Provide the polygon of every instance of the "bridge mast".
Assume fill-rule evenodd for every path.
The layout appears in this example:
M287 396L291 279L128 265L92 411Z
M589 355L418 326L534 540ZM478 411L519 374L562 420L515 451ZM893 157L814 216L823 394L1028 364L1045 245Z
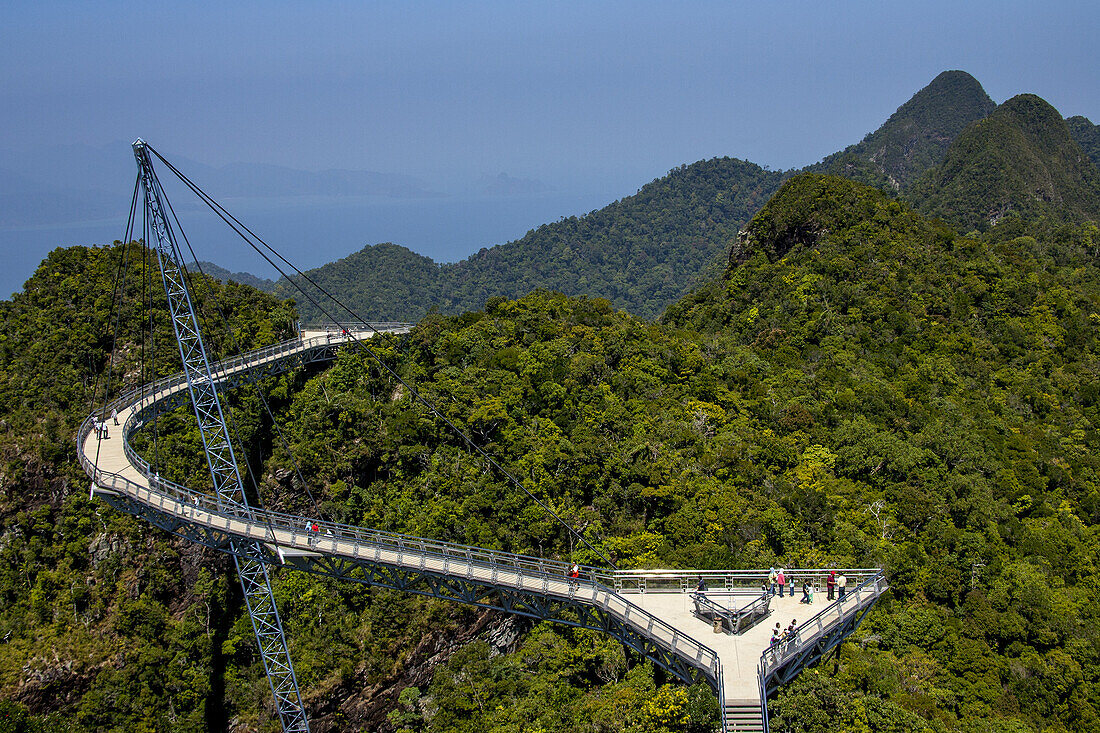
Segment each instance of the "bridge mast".
M157 242L157 253L164 286L187 382L216 494L220 502L249 507L200 331L197 317L184 276L180 251L165 211L165 197L153 169L147 144L139 139L132 143L144 195L145 209ZM289 733L309 733L309 727L265 564L261 562L262 548L259 541L238 539L233 554L252 623L283 730Z

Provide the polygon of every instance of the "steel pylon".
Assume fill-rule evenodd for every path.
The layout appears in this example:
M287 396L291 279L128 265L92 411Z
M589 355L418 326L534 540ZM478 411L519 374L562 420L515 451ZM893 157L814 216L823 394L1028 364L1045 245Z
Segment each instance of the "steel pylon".
M140 138L132 144L144 195L144 205L150 228L157 241L157 254L168 304L190 395L218 501L247 508L248 503L200 330L197 316L185 279L179 247L166 214L166 199L153 169L148 146ZM291 733L310 733L308 723L265 564L260 559L263 555L262 544L256 541L234 540L234 557L253 628L274 698L276 710L284 731Z

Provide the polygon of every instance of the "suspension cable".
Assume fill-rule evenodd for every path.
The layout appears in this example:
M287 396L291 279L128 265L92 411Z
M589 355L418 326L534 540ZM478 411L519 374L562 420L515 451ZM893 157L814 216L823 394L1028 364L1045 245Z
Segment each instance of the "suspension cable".
M118 343L118 338L121 316L123 294L119 291L125 289L128 259L136 213L136 208L140 185L140 175L136 179L122 245L123 250L115 276L110 310L108 316L108 328L113 323L110 348L108 352L104 378L103 406L98 410L100 417L95 419L107 420L106 407L109 402L113 367L113 355ZM98 390L99 376L97 373L92 394L93 412ZM101 442L97 440L94 465L98 466Z
M256 389L255 393L259 398L280 440L291 459L298 477L313 507L314 513L325 519L319 503L312 493L272 411L261 389ZM203 269L198 257L169 199L165 196L165 202L195 266L199 273L208 280L212 279ZM215 293L211 290L213 306L218 315L229 342L229 353L240 353L243 349L234 335L227 316ZM259 482L246 452L244 458L248 475L255 491L259 507L263 505ZM230 426L239 445L243 448L233 410L229 409L226 413ZM180 268L188 282L188 286L194 293L193 279L185 264L180 262ZM204 320L204 325L210 327L205 309L199 307L199 314ZM156 178L156 173L152 170L152 175ZM199 301L201 306L206 301Z
M290 262L207 194L152 147L147 145L148 149L240 237L281 275L294 285L320 312L340 327L342 323L296 282L263 251L260 246L291 269L354 319L377 331L371 324L360 317L350 308ZM547 514L574 536L612 568L618 567L521 482L486 451L442 413L377 354L375 350L348 332L353 344L370 357L433 415L441 421L472 450L476 452L483 460L514 486L520 489Z

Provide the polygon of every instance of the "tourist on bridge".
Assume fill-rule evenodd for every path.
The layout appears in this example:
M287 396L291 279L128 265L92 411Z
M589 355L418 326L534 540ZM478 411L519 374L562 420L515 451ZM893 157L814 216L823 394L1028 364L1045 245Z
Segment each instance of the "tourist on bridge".
M575 590L579 585L579 581L580 569L578 563L573 562L570 571L570 589Z
M789 573L786 577L787 584L789 588L789 596L793 598L795 594L796 582L794 578Z
M826 582L827 592L827 600L831 602L831 601L835 600L836 576L836 570L830 569Z
M774 595L776 591L776 587L777 573L776 569L773 565L769 570L767 582L769 588L772 595Z
M118 413L116 408L113 408L111 412L111 416L114 425L118 426L120 424L118 418Z
M812 589L809 580L804 580L802 587L802 597L799 603L808 604L812 603Z
M846 595L846 587L847 581L846 577L842 574L837 577L836 582L839 594L839 599L844 599Z
M780 568L776 575L776 583L778 587L778 595L781 599L784 595L784 590L786 582L786 577L784 569Z
M699 593L705 593L707 590L705 579L700 575L695 591Z

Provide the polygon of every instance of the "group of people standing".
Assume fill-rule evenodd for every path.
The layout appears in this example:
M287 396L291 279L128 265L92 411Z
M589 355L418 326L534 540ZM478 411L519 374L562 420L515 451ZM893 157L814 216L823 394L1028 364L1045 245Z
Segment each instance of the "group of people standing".
M93 425L97 439L103 440L109 438L109 424L107 419L94 418ZM115 426L119 425L117 409L112 409L110 417Z
M790 577L784 569L772 567L769 571L768 582L768 587L772 595L784 596L785 588L789 586L790 590L790 596L793 597L795 592L795 586L794 579Z
M783 597L785 588L790 586L790 596L793 597L795 582L783 568L773 568L769 570L768 582L764 587L764 592ZM830 570L825 581L828 602L845 598L847 587L847 579L845 575L834 570ZM778 621L772 631L770 646L774 646L787 643L793 640L797 626L797 621L793 619L790 624L785 630ZM807 578L802 584L802 603L812 603L812 585Z
M836 570L830 570L826 580L827 600L832 601L836 599L837 592L839 592L839 598L843 599L846 595L847 578L842 573L838 575Z
M770 646L774 646L779 644L786 643L793 640L797 626L797 620L793 618L791 622L785 630L781 628L781 623L777 622L772 630Z
M785 569L772 567L769 571L768 580L763 589L765 593L784 597L785 588L789 588L789 596L794 597L796 582ZM847 579L842 573L838 574L836 570L830 570L826 578L827 600L831 602L838 598L844 598L846 593ZM804 579L801 586L802 594L801 603L810 604L813 600L813 586L809 579Z
M307 542L310 547L315 547L320 534L320 526L316 520L309 520L307 519L304 524L304 528L307 538ZM331 531L327 534L331 535Z

